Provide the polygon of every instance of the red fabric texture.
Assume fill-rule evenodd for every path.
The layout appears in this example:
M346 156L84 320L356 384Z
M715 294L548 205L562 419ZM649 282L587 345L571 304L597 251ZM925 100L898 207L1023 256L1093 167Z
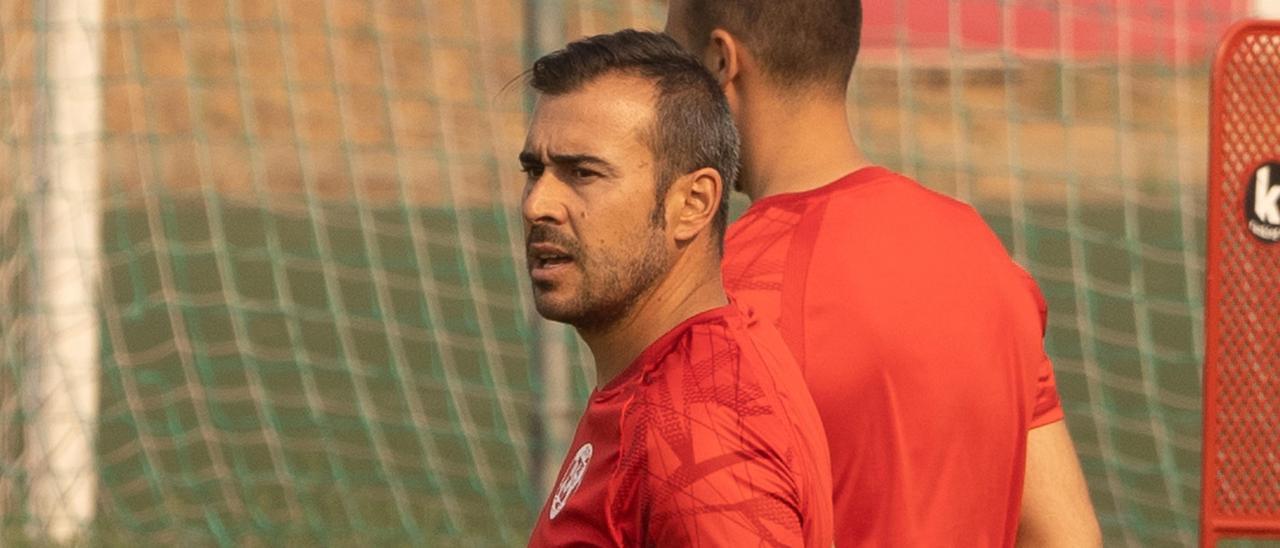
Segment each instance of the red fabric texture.
M830 464L821 421L799 370L774 327L732 304L694 316L656 341L617 378L592 394L551 496L538 517L529 546L831 546L832 524ZM591 454L585 466L578 464L584 451Z
M1028 429L1062 419L1051 363L1043 351L1046 308L1032 278L1011 260L1001 243L972 208L882 168L868 168L812 191L759 199L728 231L723 271L727 290L741 303L753 307L762 318L775 323L800 364L826 427L832 464L837 546L1009 546L1016 538Z

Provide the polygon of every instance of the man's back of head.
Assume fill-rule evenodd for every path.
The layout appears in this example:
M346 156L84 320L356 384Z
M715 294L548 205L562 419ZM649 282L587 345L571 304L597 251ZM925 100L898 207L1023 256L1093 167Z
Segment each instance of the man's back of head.
M859 49L862 12L860 0L671 0L666 31L702 62L716 77L725 94L742 135L742 170L738 189L755 198L816 188L867 164L849 131L845 97Z
M772 0L671 0L667 31L692 52L703 51L710 43L713 30L724 29L748 48L771 83L791 93L834 95L843 98L859 50L862 21L861 0L790 0L783 2Z

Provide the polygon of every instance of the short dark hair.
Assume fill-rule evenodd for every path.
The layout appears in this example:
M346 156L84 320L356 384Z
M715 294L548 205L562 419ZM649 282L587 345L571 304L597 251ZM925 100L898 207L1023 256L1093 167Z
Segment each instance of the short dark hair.
M844 95L859 51L862 25L862 0L688 0L683 15L687 25L685 29L698 48L705 47L712 31L717 28L725 29L744 43L759 61L763 72L776 84L789 89L812 89L823 93Z
M654 121L647 141L656 161L657 203L661 204L675 178L708 166L718 171L723 181L722 198L712 225L717 239L722 242L727 221L729 193L735 186L739 170L739 136L722 90L712 75L692 56L667 35L628 29L581 39L538 59L531 68L531 86L540 93L554 96L573 92L605 74L632 74L652 81L657 91ZM665 222L660 206L653 214L655 223Z

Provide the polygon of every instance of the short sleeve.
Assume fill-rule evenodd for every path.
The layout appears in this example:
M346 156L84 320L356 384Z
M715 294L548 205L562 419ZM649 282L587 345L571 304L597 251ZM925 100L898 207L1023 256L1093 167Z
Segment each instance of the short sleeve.
M1061 420L1065 417L1057 391L1052 362L1048 357L1044 356L1037 366L1036 399L1031 418L1029 429L1038 428Z
M1036 380L1036 394L1029 430L1062 420L1064 416L1056 386L1056 382L1052 360L1041 350L1039 360L1034 365L1034 373ZM1015 265L1035 303L1039 322L1039 333L1042 339L1047 332L1047 304L1040 289L1032 276L1019 266ZM1036 342L1043 349L1043 340Z
M737 348L720 347L705 361L697 359L685 375L670 367L671 374L655 374L651 385L629 405L622 425L624 453L619 466L622 475L614 505L618 524L628 529L619 534L624 542L647 546L804 546L800 487L802 480L788 463L798 455L791 426L778 413L777 405L755 381L738 375Z
M647 490L650 496L648 539L656 546L802 546L804 542L797 482L780 454L792 452L772 444L778 439L775 434L753 430L750 422L725 407L698 412L695 408L690 419L692 451L685 452L669 445L659 436L650 436Z

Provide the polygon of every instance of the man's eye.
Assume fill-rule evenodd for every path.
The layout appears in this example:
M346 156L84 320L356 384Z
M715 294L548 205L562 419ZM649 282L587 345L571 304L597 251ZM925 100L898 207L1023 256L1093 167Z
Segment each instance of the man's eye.
M575 178L582 179L586 179L598 177L600 175L596 172L588 169L580 168L575 168L572 173Z
M525 173L529 178L533 178L535 179L541 177L544 170L543 166L526 165L521 166L521 171Z

